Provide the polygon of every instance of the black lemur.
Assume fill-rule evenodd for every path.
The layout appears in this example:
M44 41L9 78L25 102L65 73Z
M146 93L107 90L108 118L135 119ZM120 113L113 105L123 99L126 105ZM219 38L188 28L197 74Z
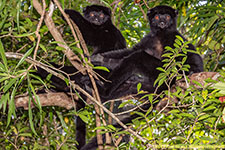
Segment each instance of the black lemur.
M69 15L69 16L78 27L82 34L85 41L89 46L93 47L93 51L91 61L94 66L99 66L101 63L101 66L107 67L110 71L116 67L113 66L117 66L120 61L117 58L116 62L100 62L100 63L94 60L96 54L98 54L113 50L122 49L126 48L126 43L125 39L121 33L113 24L111 18L111 12L110 8L102 6L96 5L90 5L92 6L88 6L83 9L83 15L82 15L78 12L75 10L69 9L65 9L65 13ZM106 78L108 74L106 71L100 70L94 70L104 78Z
M178 11L168 6L157 6L157 7L150 9L147 14L150 24L151 32L147 35L137 44L132 48L130 49L125 49L113 51L111 51L99 54L95 56L95 63L99 63L99 65L102 65L102 63L113 62L117 62L115 61L120 60L136 51L143 50L150 54L151 55L157 58L162 59L161 56L164 52L164 48L167 46L174 48L173 43L174 45L174 40L176 39L176 35L177 35L181 36L186 42L186 40L177 30L177 19ZM186 63L187 64L189 64L191 68L189 70L188 74L191 73L199 72L203 71L203 63L202 58L197 54L188 52L187 56L188 56ZM187 49L195 50L195 48L192 44L188 44L189 48ZM99 59L100 61L97 60Z
M128 51L128 49L103 53L101 55L105 61L109 61L119 59L124 59L110 74L108 78L113 83L105 83L104 89L107 90L101 95L106 96L103 100L111 99L126 95L127 94L135 94L136 92L137 83L142 82L142 89L151 93L156 89L153 85L159 73L159 72L156 68L163 65L161 54L166 53L163 49L167 46L174 48L173 45L177 35L181 36L186 42L186 39L178 32L176 28L177 23L177 17L178 11L168 6L158 6L149 10L147 14L150 24L151 29L150 33L143 38L140 42ZM187 59L185 63L190 65L189 72L185 74L189 74L203 71L203 63L202 59L199 54L188 52L187 55ZM95 136L89 143L84 146L81 150L93 150L97 148L97 142ZM133 119L137 117L137 115L133 115L121 121L124 123L129 123ZM168 88L164 85L158 89L158 93ZM195 47L191 44L189 44L187 49L195 50ZM149 108L151 104L147 104L143 106L143 110ZM119 127L121 126L115 123L114 127ZM181 58L177 58L178 62Z
M107 51L126 48L126 42L120 31L113 25L111 18L111 12L110 8L102 6L96 5L90 5L92 6L88 6L83 9L83 16L78 12L74 10L70 9L65 9L65 13L69 15L70 17L79 28L83 36L85 41L88 45L93 47L93 51L92 55L99 53L102 53Z
M65 9L65 13L69 15L70 17L79 28L82 34L85 41L88 45L93 47L93 51L92 56L96 54L112 50L121 49L126 48L126 42L120 31L113 25L111 18L111 10L107 7L95 5L84 7L83 12L83 16L78 12L74 10L70 9ZM85 124L78 116L77 121L77 125L76 129L77 139L78 144L77 147L79 150L85 143L85 137L86 133ZM70 88L66 84L64 81L52 75L51 81L54 86L53 90L58 91L69 92ZM78 74L70 76L70 80L76 80L76 83L84 88L86 87L85 83L88 79L88 77L83 77L79 72ZM72 66L65 66L60 69L69 74L77 72L76 68ZM46 78L49 73L40 68L38 68L38 73L42 78ZM100 70L94 70L103 77L107 79L108 72ZM77 110L82 108L86 105L81 101L77 106ZM55 68L60 68L58 64L51 63ZM108 62L109 65L102 65L112 70L111 66ZM93 64L96 66L97 64Z
M85 41L89 46L93 47L93 51L92 56L96 54L102 53L107 51L126 48L126 43L125 39L121 33L113 24L111 18L111 12L110 8L102 6L96 5L90 5L92 6L88 6L83 9L83 16L78 12L74 10L70 9L65 9L65 13L69 15L69 16L79 28ZM85 124L78 116L77 123L77 130L76 130L78 146L77 147L79 150L85 143ZM107 78L108 72L106 72L102 70L94 70L104 78ZM108 65L102 65L106 67L111 71L112 69L110 64ZM83 103L79 105L82 107L77 108L78 110L85 106L83 102L80 103ZM95 66L98 65L93 63ZM72 70L74 70L73 67Z

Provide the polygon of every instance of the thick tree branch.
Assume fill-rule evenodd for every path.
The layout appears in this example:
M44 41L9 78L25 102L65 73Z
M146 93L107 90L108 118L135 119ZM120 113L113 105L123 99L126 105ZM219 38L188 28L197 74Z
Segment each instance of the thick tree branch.
M44 106L57 106L62 107L69 110L73 108L73 103L74 103L71 98L66 95L65 93L59 92L55 93L49 92L50 93L38 94L40 101L41 105ZM29 96L19 96L15 97L15 104L16 108L22 107L27 110L28 108ZM31 108L34 108L35 106L33 102L31 100ZM34 95L33 97L36 102Z

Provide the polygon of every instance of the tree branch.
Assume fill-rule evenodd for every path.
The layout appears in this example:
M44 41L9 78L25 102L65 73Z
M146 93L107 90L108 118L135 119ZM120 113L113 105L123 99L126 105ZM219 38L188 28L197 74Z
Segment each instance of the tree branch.
M48 92L50 93L38 94L40 101L41 105L44 106L58 106L63 108L68 109L68 110L73 108L73 103L74 103L71 98L66 95L65 93L61 92L54 93L52 92ZM22 107L26 110L28 110L28 108L29 96L16 96L15 99L15 104L16 108ZM33 102L31 100L31 108L34 108L35 106ZM35 97L33 95L33 99L36 101Z
M54 22L53 21L52 16L54 8L54 6L52 2L50 2L49 11L45 14L45 18L44 19L45 23L54 39L59 42L58 45L59 46L64 48L65 50L63 51L74 67L79 70L83 70L83 67L81 62L78 56L76 56L65 42L60 33L55 26ZM41 6L38 0L33 0L33 5L34 7L40 15L41 15L43 11ZM82 74L85 74L85 72L82 72Z

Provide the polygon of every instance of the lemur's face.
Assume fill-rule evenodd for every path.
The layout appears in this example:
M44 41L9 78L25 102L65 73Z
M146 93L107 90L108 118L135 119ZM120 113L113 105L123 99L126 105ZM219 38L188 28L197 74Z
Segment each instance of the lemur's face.
M91 11L85 15L85 18L90 22L96 25L101 25L105 23L109 18L110 17L102 12L104 11Z
M162 29L167 28L173 24L173 22L170 15L168 14L156 14L152 20L151 19L151 24L153 24L153 25Z
M149 18L151 28L163 30L172 29L176 29L176 23L177 15L177 11L174 9L170 7L166 6L159 6L152 8L148 13L148 20Z

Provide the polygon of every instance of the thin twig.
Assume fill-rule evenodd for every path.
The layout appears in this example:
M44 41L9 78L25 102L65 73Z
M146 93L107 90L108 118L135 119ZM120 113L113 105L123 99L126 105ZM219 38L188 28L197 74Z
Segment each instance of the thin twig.
M145 0L143 0L145 5L147 8L147 9L151 9L150 8Z
M138 5L144 17L144 20L147 21L148 20L146 16L146 14L143 9L141 5L140 4L139 2Z
M62 51L66 54L67 57L70 61L73 66L79 70L81 70L83 67L81 62L78 56L76 56L65 42L62 37L61 35L55 26L55 25L52 19L52 15L54 10L54 6L52 2L50 2L49 10L46 14L44 19L45 23L49 30L55 40L56 41L60 42L56 44L59 44L57 45L64 48L65 50L66 51ZM39 14L42 14L42 8L38 0L33 0L33 5L35 9L36 9ZM82 74L85 74L83 71ZM75 60L76 57L76 62Z
M37 28L35 32L36 35L38 39L37 42L36 47L34 53L33 59L36 60L36 57L40 42L41 37L39 33L39 31L43 22L46 8L46 5L45 0L42 0L43 6L40 20L37 26Z

